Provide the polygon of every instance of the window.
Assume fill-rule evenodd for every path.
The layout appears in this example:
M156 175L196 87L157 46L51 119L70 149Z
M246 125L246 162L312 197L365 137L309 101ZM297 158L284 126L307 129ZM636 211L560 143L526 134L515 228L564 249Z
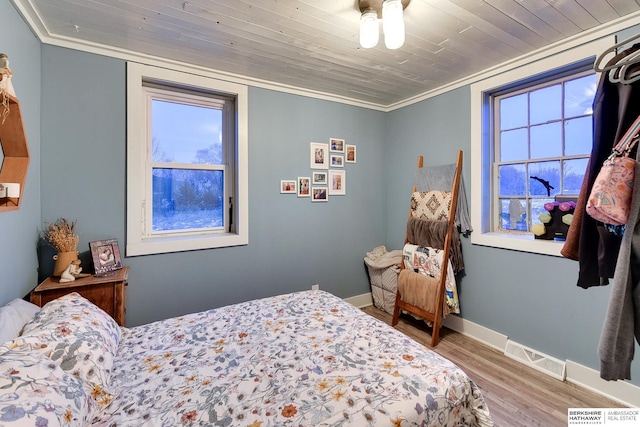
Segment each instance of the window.
M128 68L128 125L127 148L128 155L127 202L127 256L241 245L247 243L247 90L244 86L179 72L129 63Z
M556 201L555 195L578 197L592 146L592 107L597 81L590 62L585 65L571 68L567 76L535 84L527 83L525 88L491 95L491 105L495 119L491 134L495 142L493 168L497 181L492 189L496 216L493 222L493 231L508 232L530 232L533 225L542 223L538 216L546 212L544 204ZM581 67L589 70L580 72Z
M532 227L541 223L539 216L546 211L544 205L559 196L578 197L592 146L592 106L598 77L592 70L594 57L611 45L611 40L602 39L571 49L564 49L535 61L521 62L519 67L505 70L471 86L471 176L471 214L474 231L471 235L472 243L502 248L554 255L559 255L563 244L550 240L536 240L531 232Z

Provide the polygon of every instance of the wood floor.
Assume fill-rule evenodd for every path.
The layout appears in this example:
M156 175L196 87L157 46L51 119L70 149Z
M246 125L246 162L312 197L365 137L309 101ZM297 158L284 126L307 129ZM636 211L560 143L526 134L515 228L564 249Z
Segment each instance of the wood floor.
M446 328L441 328L441 341L433 350L455 363L466 372L481 389L497 427L567 426L567 408L601 408L624 407L620 403L607 399L600 395L568 382L563 382L529 367L504 355L499 351L463 335ZM417 321L408 316L401 316L397 329L430 348L430 329L422 322ZM362 310L390 325L392 316L377 308L370 306Z

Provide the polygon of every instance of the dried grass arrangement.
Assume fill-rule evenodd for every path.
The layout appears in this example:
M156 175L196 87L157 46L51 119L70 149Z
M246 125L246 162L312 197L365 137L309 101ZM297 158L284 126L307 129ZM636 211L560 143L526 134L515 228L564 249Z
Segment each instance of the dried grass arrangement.
M80 238L75 233L76 221L70 222L64 218L60 218L54 223L49 223L45 222L44 239L55 249L59 252L73 252L77 251L77 246Z

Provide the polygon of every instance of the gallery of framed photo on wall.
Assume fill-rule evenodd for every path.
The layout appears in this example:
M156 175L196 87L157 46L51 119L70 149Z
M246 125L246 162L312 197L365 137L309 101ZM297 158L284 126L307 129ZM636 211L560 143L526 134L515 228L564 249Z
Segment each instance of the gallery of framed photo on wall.
M89 245L93 261L96 276L106 275L115 270L122 268L121 257L117 239L107 239L109 240L104 240L89 242Z

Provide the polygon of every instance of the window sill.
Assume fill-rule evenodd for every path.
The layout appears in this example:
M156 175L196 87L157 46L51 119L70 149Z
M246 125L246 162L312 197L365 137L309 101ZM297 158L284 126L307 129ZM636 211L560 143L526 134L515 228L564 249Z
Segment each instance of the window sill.
M513 250L562 257L560 252L564 244L564 241L556 241L535 239L533 235L518 235L496 232L477 234L471 233L471 243L476 245L487 246L504 249Z
M126 247L126 256L136 256L187 251L194 250L209 249L248 245L248 236L245 234L224 233L204 237L200 235L175 237L158 237L138 240L137 242L130 241Z

